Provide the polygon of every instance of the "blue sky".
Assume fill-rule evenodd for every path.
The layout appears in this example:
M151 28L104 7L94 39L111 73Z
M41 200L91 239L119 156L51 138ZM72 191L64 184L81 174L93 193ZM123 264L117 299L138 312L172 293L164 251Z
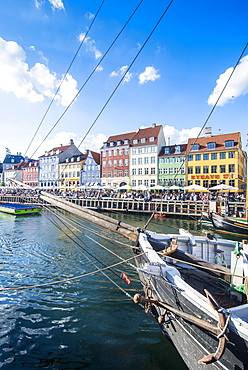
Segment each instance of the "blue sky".
M196 137L247 42L247 24L248 4L246 0L227 1L223 0L192 1L174 0L168 11L142 51L80 148L97 150L108 136L150 126L154 122L163 125L166 138L172 144L185 143L189 137ZM14 154L20 152L25 153L36 130L54 94L103 0L9 0L0 4L0 105L1 113L0 160L4 159L6 146ZM78 145L130 65L169 2L158 0L144 0L127 26L72 105L42 145L35 151L89 76L138 4L138 0L105 0L100 11L56 97L27 154L36 158L52 147L68 143L71 137ZM248 103L248 47L220 101L207 125L212 127L213 135L241 131L243 148L246 149L248 125L247 115Z

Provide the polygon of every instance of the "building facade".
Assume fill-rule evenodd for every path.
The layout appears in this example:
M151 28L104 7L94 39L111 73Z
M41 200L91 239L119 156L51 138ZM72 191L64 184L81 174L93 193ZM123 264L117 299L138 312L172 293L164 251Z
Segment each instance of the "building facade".
M97 186L101 185L100 170L100 154L96 152L90 150L86 150L85 158L86 156L86 158L81 171L81 176L80 185L85 186Z
M22 170L22 182L25 184L35 187L37 187L39 182L39 162L38 160L34 160L27 163L26 162Z
M58 189L60 190L64 190L68 191L70 190L74 190L80 186L80 174L86 159L86 155L81 155L73 156L58 164L58 172L59 182Z
M22 156L20 152L16 152L18 153L16 155L12 155L8 149L6 149L6 155L3 162L2 167L2 172L3 170L2 177L2 182L4 182L6 181L5 176L5 170L6 170L14 166L15 165L19 164L20 162L24 161L24 157Z
M165 144L163 129L162 125L157 126L153 123L152 127L141 129L139 129L131 139L130 148L130 181L132 186L141 186L152 187L158 184L158 155L161 149Z
M168 187L173 185L182 187L186 186L186 156L187 144L181 144L177 145L164 146L162 147L158 157L158 183L163 186Z
M56 147L47 152L43 155L39 157L39 165L40 169L39 176L39 185L43 190L50 189L58 189L60 180L64 180L59 178L59 164L63 162L68 158L70 158L74 156L78 156L82 154L73 143L73 140L70 140L69 145L64 146Z
M244 189L244 155L242 149L241 135L238 133L225 134L221 135L208 135L194 139L189 139L187 150L188 154L187 179L187 185L196 184L208 188L222 183Z

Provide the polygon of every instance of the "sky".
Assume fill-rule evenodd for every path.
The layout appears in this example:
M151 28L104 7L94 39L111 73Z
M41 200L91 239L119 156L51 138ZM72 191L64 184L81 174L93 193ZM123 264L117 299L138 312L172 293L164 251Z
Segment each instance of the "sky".
M98 151L108 136L135 131L139 128L148 127L155 123L163 126L167 145L186 143L189 137L196 137L204 125L211 127L214 135L236 132L241 132L243 149L247 151L248 113L248 37L248 2L244 0L229 1L223 0L174 0L169 6L169 1L153 0L71 0L9 0L0 2L0 108L1 112L0 151L0 162L4 159L7 149L13 154L19 153L34 158L61 144L67 145L72 138L82 152L86 149ZM233 71L232 75L220 99L220 94ZM164 15L155 29L156 25L165 11Z

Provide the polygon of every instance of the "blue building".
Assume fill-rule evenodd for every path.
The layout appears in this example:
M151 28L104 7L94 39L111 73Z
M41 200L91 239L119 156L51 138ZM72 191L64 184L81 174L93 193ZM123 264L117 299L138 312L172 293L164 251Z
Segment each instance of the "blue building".
M5 178L4 171L16 165L25 160L21 153L17 153L16 155L12 155L9 150L10 149L6 149L6 155L2 165L2 182L5 182Z
M100 154L90 150L86 150L86 159L84 163L83 168L81 172L81 185L88 187L93 186L97 186L101 184L100 177Z

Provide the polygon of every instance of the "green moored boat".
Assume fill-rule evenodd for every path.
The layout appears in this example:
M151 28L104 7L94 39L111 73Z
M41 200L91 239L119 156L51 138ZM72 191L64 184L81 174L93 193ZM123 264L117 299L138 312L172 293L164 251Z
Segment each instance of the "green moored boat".
M40 213L42 209L42 207L40 207L32 205L27 205L15 203L2 203L1 201L0 206L0 212L2 212L18 216L20 216Z

